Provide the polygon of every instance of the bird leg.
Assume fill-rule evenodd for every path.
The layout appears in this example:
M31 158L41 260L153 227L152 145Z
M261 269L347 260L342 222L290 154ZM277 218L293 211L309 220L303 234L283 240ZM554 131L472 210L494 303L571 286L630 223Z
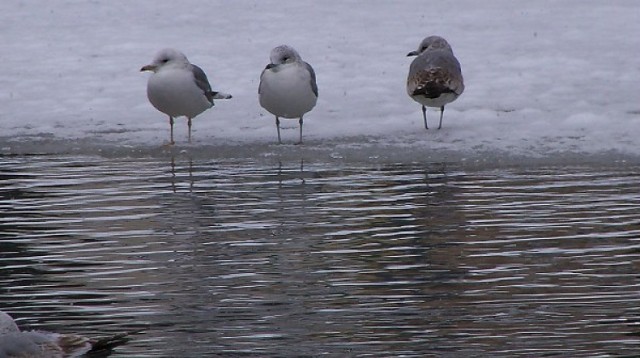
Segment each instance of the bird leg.
M441 109L440 118L439 125L438 129L441 129L442 127L442 121L444 110L444 106L442 106Z
M190 118L188 118L188 123L187 121L188 127L188 142L191 143L191 133L192 123L192 119Z
M423 104L422 109L423 116L425 127L425 129L429 130L428 129L428 128L426 116L426 108Z
M174 119L173 117L169 116L170 130L170 145L174 145L175 144L174 139Z
M299 142L295 144L300 144L304 143L302 142L303 124L303 117L301 116L299 120L300 129L299 138Z
M278 116L276 116L276 123L278 139L278 143L281 144L282 144L281 140L280 129L280 121Z

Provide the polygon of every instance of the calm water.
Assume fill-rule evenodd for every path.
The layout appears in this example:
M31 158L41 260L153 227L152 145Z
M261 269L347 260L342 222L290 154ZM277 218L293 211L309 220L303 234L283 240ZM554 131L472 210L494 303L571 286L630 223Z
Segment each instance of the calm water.
M111 357L298 357L441 356L450 357L633 356L640 353L640 166L550 166L471 168L454 164L350 162L335 160L250 160L190 159L184 155L146 158L55 155L51 156L0 156L0 308L18 317L21 327L100 336L125 331L142 330L130 343L119 348Z

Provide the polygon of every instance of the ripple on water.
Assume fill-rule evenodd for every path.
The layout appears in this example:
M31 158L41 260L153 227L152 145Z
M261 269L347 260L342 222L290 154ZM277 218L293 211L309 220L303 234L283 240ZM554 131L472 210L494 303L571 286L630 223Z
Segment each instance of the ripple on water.
M113 356L245 355L252 356L418 356L433 355L528 356L557 355L584 356L638 353L639 300L637 279L640 226L640 168L575 167L466 169L461 166L423 163L389 164L284 161L280 163L173 158L111 158L65 155L10 157L0 163L0 280L2 309L14 314L24 328L76 332L91 336L144 328L128 345L119 348Z

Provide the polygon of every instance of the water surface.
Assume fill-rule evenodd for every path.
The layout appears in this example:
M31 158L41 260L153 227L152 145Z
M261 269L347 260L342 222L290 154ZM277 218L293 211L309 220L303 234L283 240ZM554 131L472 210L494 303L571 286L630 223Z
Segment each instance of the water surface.
M551 165L486 167L449 163L316 159L308 161L294 156L258 160L191 157L183 153L174 156L26 155L0 157L0 308L16 316L24 329L43 329L97 336L142 329L129 344L118 348L111 357L246 356L264 357L369 356L505 356L632 356L640 352L640 289L638 281L640 244L640 167L636 165Z

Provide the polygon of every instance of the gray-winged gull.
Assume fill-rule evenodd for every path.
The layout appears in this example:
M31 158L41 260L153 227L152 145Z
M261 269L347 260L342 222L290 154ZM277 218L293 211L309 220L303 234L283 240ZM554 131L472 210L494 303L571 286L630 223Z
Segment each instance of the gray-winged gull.
M187 117L189 142L191 142L191 135L192 119L214 105L214 99L230 99L231 95L221 92L213 91L205 72L199 67L190 63L184 54L174 49L167 48L158 52L151 64L142 67L140 71L150 71L154 72L149 78L147 88L148 99L155 108L168 115L171 129L170 143L174 144L173 132L174 118L182 116Z
M79 357L89 353L98 353L108 354L114 347L128 342L127 334L121 334L97 340L73 334L63 334L41 331L21 331L11 316L4 312L0 311L0 358L58 358Z
M289 46L284 45L273 48L270 54L270 62L262 72L258 91L260 105L275 116L279 143L281 143L280 128L280 118L299 118L300 132L299 143L302 143L303 115L315 107L318 96L318 90L315 72L311 65L304 61L295 49Z
M443 38L438 36L428 36L420 44L418 50L410 52L407 56L417 56L411 63L407 81L407 91L410 97L422 105L422 110L425 128L428 129L425 106L440 108L440 120L438 129L442 128L442 119L445 105L457 99L465 89L460 65L447 41Z

